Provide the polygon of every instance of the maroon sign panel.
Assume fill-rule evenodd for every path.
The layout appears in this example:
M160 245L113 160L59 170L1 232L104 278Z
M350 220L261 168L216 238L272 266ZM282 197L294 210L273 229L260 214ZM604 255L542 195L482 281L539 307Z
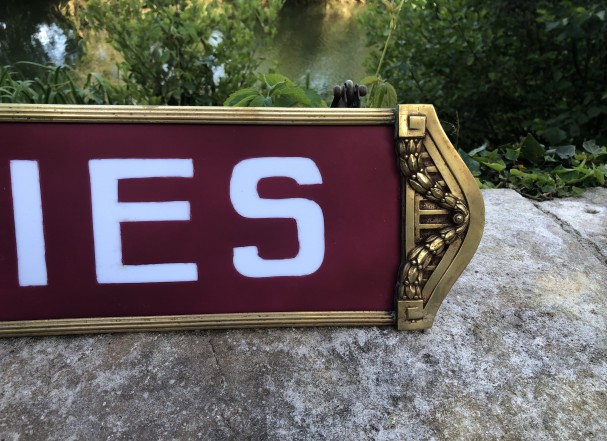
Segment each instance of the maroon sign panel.
M314 126L4 123L0 127L0 321L70 318L262 312L331 311L393 311L393 287L400 260L400 190L393 146L393 126Z

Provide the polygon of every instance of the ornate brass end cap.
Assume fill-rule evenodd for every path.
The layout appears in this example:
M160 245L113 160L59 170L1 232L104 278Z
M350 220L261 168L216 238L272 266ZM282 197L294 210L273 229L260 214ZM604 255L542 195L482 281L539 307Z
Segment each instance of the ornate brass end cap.
M401 105L398 109L398 127L396 131L396 152L402 180L403 219L401 263L395 287L396 321L398 330L426 329L431 327L436 313L449 290L470 261L480 241L484 226L484 203L476 182L443 130L433 105Z

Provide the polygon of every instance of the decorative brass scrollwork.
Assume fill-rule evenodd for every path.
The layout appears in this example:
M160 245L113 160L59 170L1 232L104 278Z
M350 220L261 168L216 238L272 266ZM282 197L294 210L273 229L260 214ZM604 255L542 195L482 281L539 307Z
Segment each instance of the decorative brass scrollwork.
M423 146L423 139L404 138L398 141L400 170L410 186L419 194L452 213L451 219L454 225L441 229L438 234L429 236L419 245L409 252L406 262L399 272L397 284L398 300L422 300L423 272L430 263L433 258L442 256L448 246L464 235L468 228L470 219L470 211L464 202L448 191L439 183L434 181L424 170L420 156Z
M395 286L396 316L397 328L410 330L431 328L436 313L448 291L471 259L480 241L484 223L484 206L481 195L474 179L444 133L433 107L428 105L401 105L399 109L396 148L399 170L403 178L403 218L402 259Z

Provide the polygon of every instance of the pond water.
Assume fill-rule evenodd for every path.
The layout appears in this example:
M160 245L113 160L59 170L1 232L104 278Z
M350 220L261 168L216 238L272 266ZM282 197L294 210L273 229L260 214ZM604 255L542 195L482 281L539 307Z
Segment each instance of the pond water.
M278 71L295 80L309 72L312 86L318 90L330 90L334 85L342 83L347 79L358 81L365 76L363 62L368 53L364 28L359 22L358 17L364 7L360 4L336 0L321 4L306 5L287 3L281 12L281 18L276 39L271 56L278 64Z
M360 80L364 75L363 62L368 52L363 28L357 18L365 6L359 3L340 0L330 0L320 4L297 4L288 1L281 12L277 36L261 68L263 72L271 68L295 80L300 80L309 75L311 85L318 90L325 92L347 79ZM0 0L0 65L24 61L75 65L77 59L77 49L68 27L63 23L57 8L67 0ZM111 71L112 67L102 63L113 63L112 59L105 61L101 59L95 66L101 71ZM34 67L20 66L26 74L34 72Z
M42 63L72 64L75 60L74 56L68 56L68 35L59 25L59 15L55 13L59 1L35 0L0 0L0 64L4 65L22 61ZM28 71L27 66L23 70Z

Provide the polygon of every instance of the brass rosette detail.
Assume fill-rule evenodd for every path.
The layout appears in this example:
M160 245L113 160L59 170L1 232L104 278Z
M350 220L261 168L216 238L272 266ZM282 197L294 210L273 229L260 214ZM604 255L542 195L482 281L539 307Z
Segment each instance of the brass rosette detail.
M430 264L434 260L441 257L452 243L464 236L470 223L470 213L466 204L460 199L448 191L442 184L435 182L425 169L421 157L423 146L423 139L406 138L398 140L399 166L401 172L415 192L428 200L437 204L442 208L450 211L453 226L442 228L439 233L428 236L423 242L415 247L408 253L405 263L400 267L396 287L398 300L422 300L423 278L424 271Z

